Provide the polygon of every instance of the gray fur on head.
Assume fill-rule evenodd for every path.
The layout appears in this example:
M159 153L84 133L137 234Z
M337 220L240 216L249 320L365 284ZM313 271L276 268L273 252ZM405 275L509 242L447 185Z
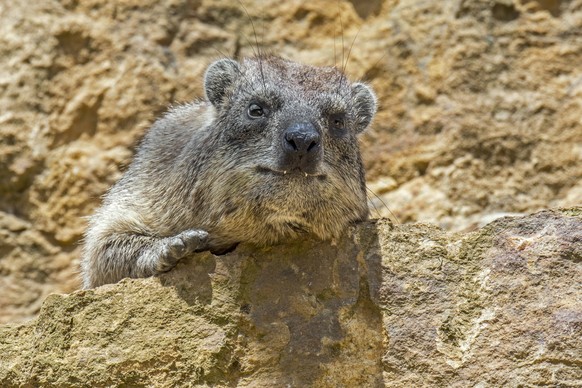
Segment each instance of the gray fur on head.
M82 268L85 288L118 281L122 278L150 276L171 269L180 259L194 251L209 250L217 252L226 250L240 242L261 245L271 244L308 235L323 239L338 238L350 223L366 219L368 214L364 172L356 136L370 124L376 110L376 99L371 89L360 83L349 84L344 74L334 67L307 66L272 56L246 59L240 63L227 59L220 60L209 66L204 79L207 101L187 104L173 109L155 123L145 136L128 170L106 195L102 206L91 219L86 235Z
M356 132L361 132L366 129L371 122L377 110L377 103L376 96L368 86L362 83L355 83L352 85L352 89L354 104L354 109L357 113L356 124Z
M226 92L240 73L239 65L236 61L229 59L222 59L211 64L208 68L205 74L204 81L206 97L213 105L218 106L222 101Z

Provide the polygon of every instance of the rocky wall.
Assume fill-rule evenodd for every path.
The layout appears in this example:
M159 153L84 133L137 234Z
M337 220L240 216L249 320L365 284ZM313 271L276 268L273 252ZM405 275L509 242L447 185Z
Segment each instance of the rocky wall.
M350 77L367 81L376 89L381 107L372 128L362 138L373 216L388 216L404 224L414 221L432 222L448 230L470 230L504 214L524 213L550 207L571 206L582 203L582 1L537 1L533 0L383 1L357 2L328 0L315 2L170 0L162 1L50 0L39 2L5 2L0 5L0 263L0 322L27 320L38 313L42 300L52 292L71 292L79 287L78 263L85 218L98 206L100 197L117 178L132 156L133 148L148 124L170 104L202 97L202 72L211 61L222 56L239 57L252 55L258 48L311 64L343 66Z

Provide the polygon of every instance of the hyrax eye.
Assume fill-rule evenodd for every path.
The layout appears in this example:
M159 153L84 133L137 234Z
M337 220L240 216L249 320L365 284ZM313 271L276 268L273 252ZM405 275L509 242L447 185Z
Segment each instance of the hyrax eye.
M343 134L346 128L345 119L344 115L332 115L330 118L330 127L333 133L338 134Z
M248 108L247 113L250 118L259 118L264 116L265 112L263 108L259 105L255 103L251 103Z

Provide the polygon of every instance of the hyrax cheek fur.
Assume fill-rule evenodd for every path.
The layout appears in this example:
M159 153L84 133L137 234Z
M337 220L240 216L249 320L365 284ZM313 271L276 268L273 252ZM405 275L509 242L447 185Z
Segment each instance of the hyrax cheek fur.
M85 289L116 282L125 277L145 277L169 270L183 257L196 251L224 252L242 242L260 245L271 244L309 234L321 239L338 237L350 223L366 219L368 215L364 172L356 136L368 126L376 111L376 99L371 89L362 83L350 83L338 68L308 66L273 56L244 59L241 63L227 58L210 64L204 79L206 100L175 107L157 121L146 134L128 170L106 195L102 207L92 216L86 233L82 269Z

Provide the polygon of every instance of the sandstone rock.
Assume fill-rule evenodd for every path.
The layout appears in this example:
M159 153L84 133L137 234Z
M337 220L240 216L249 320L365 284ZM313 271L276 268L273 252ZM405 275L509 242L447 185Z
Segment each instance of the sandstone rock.
M377 198L370 192L373 216L394 218L388 209L402 222L431 222L452 231L472 230L500 214L527 213L545 208L572 206L582 204L582 66L582 1L521 0L403 1L304 1L246 0L242 3L223 0L106 1L49 0L40 2L5 2L0 5L0 182L0 217L27 226L17 233L0 226L0 283L4 292L0 301L0 322L23 321L37 314L41 301L51 292L68 293L79 287L77 269L85 218L98 206L100 196L116 181L132 156L133 147L151 121L173 103L199 98L203 95L201 78L206 65L220 56L252 56L258 47L302 62L343 67L351 78L370 82L379 95L380 109L372 129L361 140L371 188L381 188Z
M582 67L573 64L582 62L581 32L582 20L582 1L502 1L419 2L403 1L386 4L372 28L363 27L360 36L370 45L380 45L387 58L374 68L364 67L377 90L383 107L366 144L367 175L371 185L389 175L398 182L398 187L379 196L401 221L428 221L453 231L471 230L495 214L532 212L550 206L573 206L582 203L580 191L571 191L582 179L582 124L580 120ZM359 47L353 55L366 57L361 63L369 63L373 52ZM391 216L385 206L378 206L380 216Z
M524 217L500 219L480 230L467 234L453 234L426 224L395 226L385 221L364 223L334 244L311 241L259 250L244 246L225 256L201 254L181 262L176 269L158 278L131 280L69 295L51 295L45 302L38 318L26 324L10 324L0 328L0 386L156 386L237 386L241 387L304 386L330 387L491 386L579 386L582 382L582 232L582 207L559 211L547 211Z

